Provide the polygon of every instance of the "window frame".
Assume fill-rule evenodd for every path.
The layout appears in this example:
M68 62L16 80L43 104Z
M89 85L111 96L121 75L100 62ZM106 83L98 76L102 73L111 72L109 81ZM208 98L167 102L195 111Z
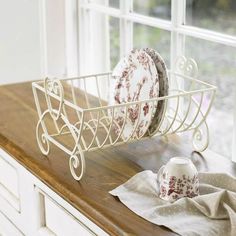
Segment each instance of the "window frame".
M79 28L78 26L79 38L78 42L79 48L78 58L79 64L79 74L89 73L91 68L86 68L91 60L91 55L84 58L84 54L88 54L90 41L89 40L89 34L93 31L91 23L91 12L98 12L107 16L117 17L120 21L120 56L124 55L132 49L133 45L133 23L138 23L144 25L149 26L168 31L171 33L170 58L170 69L174 68L174 66L177 56L184 55L185 49L185 37L188 36L233 47L236 47L236 36L233 36L185 24L186 16L186 0L171 0L171 19L170 21L152 17L132 12L133 0L120 0L120 9L109 7L109 0L98 0L104 3L103 5L95 3L91 0L78 0ZM236 104L234 110L234 127L232 145L233 148L232 153L232 160L236 162ZM108 64L104 68L109 68L109 59L106 55L102 63ZM97 40L97 45L102 45L104 42ZM109 35L105 36L109 38ZM106 40L107 43L110 40ZM235 99L236 101L236 94Z

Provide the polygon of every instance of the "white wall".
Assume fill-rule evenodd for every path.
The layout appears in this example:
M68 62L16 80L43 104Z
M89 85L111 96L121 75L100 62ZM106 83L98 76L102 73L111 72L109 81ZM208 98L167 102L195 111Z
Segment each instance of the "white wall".
M45 2L44 7L44 14L45 20L44 18L45 26L44 33L46 33L45 38L46 42L43 42L42 46L46 46L47 67L45 72L46 76L58 77L62 77L66 75L65 42L65 0L40 0Z
M39 78L41 74L40 61L40 48L39 25L39 21L38 0L0 0L0 84L11 83L28 80L33 80Z
M66 73L65 60L65 0L0 0L0 85L3 84L19 82L24 81L35 80L48 75L61 77Z

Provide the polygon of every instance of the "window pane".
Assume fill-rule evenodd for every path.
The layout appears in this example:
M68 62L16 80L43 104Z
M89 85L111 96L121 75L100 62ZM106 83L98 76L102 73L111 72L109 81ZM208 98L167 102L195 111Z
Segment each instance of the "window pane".
M112 70L118 62L119 60L119 53L120 49L119 40L119 18L109 17L109 23L110 29L109 27L110 39L110 69Z
M109 6L115 8L119 8L120 2L119 0L109 0Z
M210 133L210 149L226 156L231 157L233 128L233 106L235 106L234 95L234 89L236 86L236 62L235 58L236 52L236 48L231 47L194 38L186 37L186 55L195 59L199 66L199 71L200 79L217 86L218 90L216 96L213 106L208 118L208 121Z
M108 6L115 8L119 8L120 2L119 0L89 0L89 4L90 3L100 4L106 6L110 5Z
M134 23L134 48L142 48L149 47L154 49L158 51L166 62L168 68L169 68L170 62L170 33L167 31L148 26L143 25Z
M100 4L106 6L108 5L108 0L88 0L89 3Z
M235 15L236 9L236 4L235 0L232 0L202 1L187 0L186 2L187 6L186 19L186 24L208 29L225 33L233 35L236 35L236 13Z
M133 2L133 6L134 12L135 12L149 16L155 17L163 19L170 20L171 18L171 0L134 0Z

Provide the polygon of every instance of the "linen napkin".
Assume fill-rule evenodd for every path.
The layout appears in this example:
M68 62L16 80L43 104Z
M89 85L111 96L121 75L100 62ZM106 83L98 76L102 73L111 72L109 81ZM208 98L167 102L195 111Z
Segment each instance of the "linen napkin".
M135 175L125 183L116 188L109 193L113 195L119 197L120 201L124 204L131 210L143 218L155 224L164 226L181 235L188 236L198 235L205 236L214 236L218 235L223 236L236 236L236 178L225 173L199 173L200 187L200 195L193 198L182 198L173 203L169 203L159 198L159 188L156 174L149 170L146 170Z

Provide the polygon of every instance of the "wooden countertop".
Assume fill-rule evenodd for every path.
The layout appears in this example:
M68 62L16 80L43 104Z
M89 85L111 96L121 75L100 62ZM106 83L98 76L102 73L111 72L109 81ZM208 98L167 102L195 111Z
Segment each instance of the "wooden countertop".
M22 165L58 194L91 220L111 235L163 235L176 235L167 229L148 222L135 214L128 209L116 198L110 195L108 192L126 181L135 174L145 169L150 169L157 172L158 168L167 162L169 158L178 155L183 155L191 157L198 169L202 171L210 170L215 171L227 171L236 176L236 166L225 158L208 153L201 155L195 153L191 153L191 145L175 137L171 137L169 143L159 138L153 138L149 140L139 142L114 148L91 152L85 154L86 162L86 172L83 178L80 182L75 181L71 175L68 164L68 157L60 150L51 143L51 151L47 159L44 157L37 146L35 134L35 129L38 118L35 106L30 82L3 86L0 87L0 147L10 154Z

